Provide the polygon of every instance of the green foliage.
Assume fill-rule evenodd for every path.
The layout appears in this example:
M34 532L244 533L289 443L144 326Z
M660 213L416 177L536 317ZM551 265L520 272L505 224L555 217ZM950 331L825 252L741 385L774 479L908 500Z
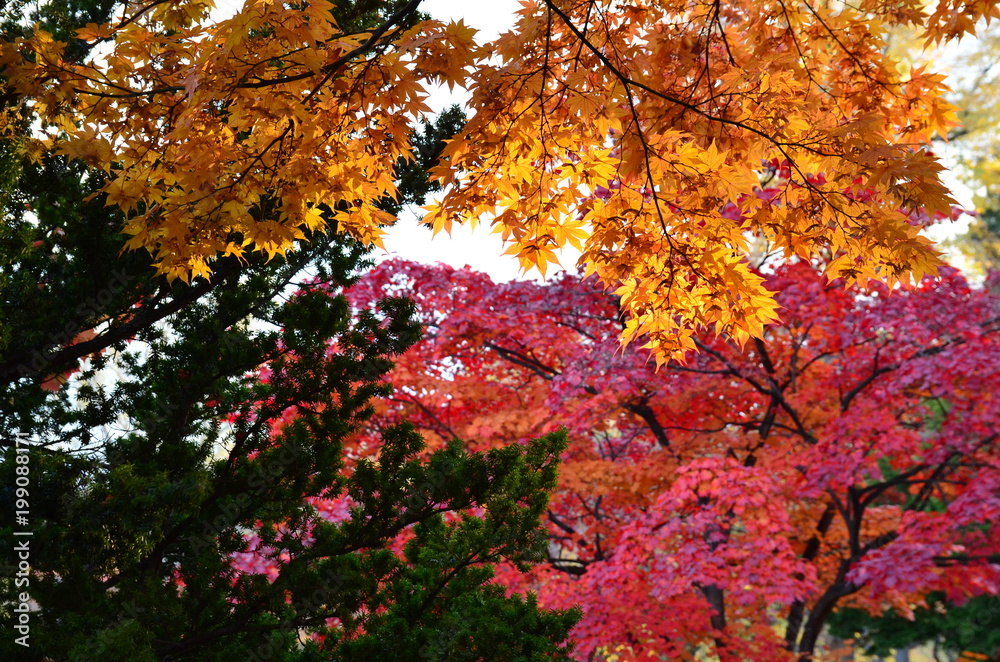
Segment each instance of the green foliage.
M856 640L865 650L866 654L883 657L890 655L892 651L926 643L934 644L936 649L956 655L964 651L984 656L986 660L1000 660L1000 600L995 596L983 596L971 599L961 606L948 602L943 594L935 593L928 596L925 604L915 608L912 620L890 610L875 618L863 610L850 608L838 610L829 620L830 632L837 637Z
M322 268L325 278L284 301L272 297L291 281L301 264L254 264L126 344L84 365L74 385L50 394L40 388L44 374L12 380L5 389L0 421L6 441L20 430L43 442L31 450L32 598L42 606L32 617L33 652L57 659L243 659L258 650L282 651L277 659L363 659L373 647L400 646L400 659L547 659L572 622L572 615L541 613L533 603L509 598L489 583L488 563L505 558L526 562L540 558L544 542L537 529L564 441L558 436L486 454L469 454L458 444L424 459L422 439L406 426L386 430L378 465L364 462L348 473L341 450L344 441L370 412L370 398L387 391L381 379L392 365L388 359L418 339L409 301L386 300L379 314L363 314L353 322L343 298L326 293L329 282L347 283L358 252L331 242L312 242L308 253ZM244 534L258 530L280 572L274 582L232 570L230 555L252 550ZM347 494L359 505L348 522L326 523L302 497ZM5 538L13 532L14 451L7 446L2 463ZM418 525L403 558L387 549L408 525ZM302 632L328 637L328 653L298 641ZM467 517L445 522L441 513L484 508L484 519ZM113 363L123 373L111 382L100 376ZM35 332L57 312L39 309ZM253 372L266 365L272 374L263 382ZM7 660L20 651L6 638ZM475 657L452 657L456 649ZM343 625L326 627L333 616Z
M341 30L349 33L354 32L360 32L374 28L381 24L405 6L408 0L342 0L335 3L332 12L334 19ZM403 29L408 29L420 21L427 19L428 15L422 12L411 12L404 17L400 26Z
M344 442L371 411L370 400L388 391L383 379L396 355L420 336L406 300L384 300L380 310L352 316L336 288L352 281L359 249L328 240L310 242L288 262L250 262L174 312L82 364L75 381L53 392L40 388L72 364L22 365L23 351L71 327L60 347L79 329L167 300L180 301L204 283L170 287L148 276L134 276L107 297L94 297L94 310L68 305L110 267L86 263L90 245L116 255L114 226L95 211L69 217L54 260L25 257L9 271L3 302L16 312L15 343L2 357L9 370L0 411L4 447L1 527L9 540L14 524L15 432L26 432L41 443L31 448L31 596L42 607L31 618L32 659L243 659L275 650L273 659L370 659L371 650L396 650L391 659L550 659L573 621L573 615L540 612L534 602L508 597L490 582L489 563L505 558L524 563L541 558L545 542L537 530L564 442L561 435L485 454L469 454L458 444L424 458L422 439L407 426L386 430L378 464L363 461L350 471L342 452ZM231 555L253 550L248 533L257 532L279 574L274 580L233 570ZM326 522L303 498L345 495L359 504L347 522ZM55 302L39 296L26 283L34 272L48 278ZM390 551L394 539L412 524L417 526L403 556ZM446 521L442 513L483 508L483 519L466 516ZM3 643L6 660L22 654L9 637ZM304 267L310 267L320 278L298 283ZM14 571L9 566L2 577L11 593ZM304 634L326 639L325 645L305 640ZM110 334L123 322L104 322ZM62 200L80 192L65 187Z
M29 35L34 24L39 23L58 40L67 43L66 55L68 59L74 59L86 54L92 48L84 42L73 39L75 29L90 23L103 23L110 19L116 7L120 8L124 3L120 0L60 0L56 2L37 2L30 0L11 0L0 7L0 31L8 38L12 35Z
M467 118L459 106L453 105L446 109L431 122L422 120L420 129L412 132L412 142L414 149L414 158L409 161L402 160L397 164L396 171L400 181L401 196L399 201L388 200L383 206L390 213L399 214L405 204L421 205L428 194L442 190L438 181L429 181L428 171L438 164L438 160L445 146L445 141L458 133L465 124Z

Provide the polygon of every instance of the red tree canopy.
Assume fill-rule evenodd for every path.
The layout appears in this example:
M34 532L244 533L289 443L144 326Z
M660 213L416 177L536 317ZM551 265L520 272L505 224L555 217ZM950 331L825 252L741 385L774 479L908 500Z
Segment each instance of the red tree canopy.
M591 280L565 274L546 284L523 282L497 284L477 271L394 261L381 264L347 294L362 309L391 294L416 300L427 337L401 358L391 378L397 389L377 420L415 420L433 447L456 437L477 448L520 442L563 425L572 437L549 513L550 561L526 576L511 570L500 577L513 590L536 590L547 607L583 606L586 615L574 632L580 658L613 651L620 659L691 658L699 651L713 650L723 659L803 659L816 649L818 635L832 609L850 604L880 611L888 606L906 612L931 590L946 590L953 599L1000 591L1000 537L992 523L1000 519L1000 366L1000 296L971 287L955 269L908 291L844 289L804 263L783 266L765 275L767 289L778 292L781 320L743 350L722 338L700 336L695 354L657 370L647 354L619 346L622 319L618 301ZM376 452L375 429L357 442L358 453Z

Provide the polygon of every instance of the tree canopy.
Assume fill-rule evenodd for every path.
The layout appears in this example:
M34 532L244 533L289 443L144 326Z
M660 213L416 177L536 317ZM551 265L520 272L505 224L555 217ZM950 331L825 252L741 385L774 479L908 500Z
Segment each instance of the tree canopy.
M343 232L376 246L391 218L379 201L398 197L396 163L413 155L409 123L424 111L428 86L441 83L470 90L471 121L450 141L434 174L445 190L424 219L437 230L479 221L495 225L523 265L544 270L563 245L581 249L583 267L620 294L627 317L622 340L645 339L659 363L692 348L695 331L708 326L744 342L776 318L774 298L745 258L753 235L786 254L808 259L828 252L827 273L850 282L887 281L933 273L940 259L911 221L918 209L932 215L949 212L951 199L937 176L942 167L923 145L955 124L954 109L942 99L942 77L919 69L902 74L883 46L883 34L894 25L915 26L932 42L957 38L1000 12L992 1L946 0L927 10L919 0L815 4L805 0L654 0L624 4L602 0L546 0L525 3L514 28L490 44L477 44L468 26L429 19L415 23L421 0L387 3L376 20L358 24L326 0L292 3L252 0L226 21L210 22L211 0L129 3L108 18L77 26L73 38L57 37L43 28L2 44L3 101L0 129L33 159L55 152L104 171L106 201L124 211L129 248L150 250L160 273L183 280L208 277L223 258L258 251L274 257L314 231ZM20 130L33 122L38 135Z
M672 659L810 660L831 613L846 606L879 616L891 609L901 618L927 615L922 604L960 604L978 595L981 614L1000 591L1000 465L998 457L1000 410L1000 299L988 290L974 289L951 267L911 291L890 293L885 286L867 290L825 282L821 270L801 262L774 268L764 282L778 294L783 319L745 350L709 332L696 337L696 351L657 370L645 351L615 351L621 326L620 300L602 291L596 279L567 274L547 284L524 282L497 284L475 271L397 261L380 264L346 293L361 308L388 294L411 297L428 332L390 373L396 389L375 420L409 420L423 430L432 448L463 437L479 449L510 446L565 424L570 435L557 488L547 511L550 557L527 577L513 572L500 577L513 589L537 591L543 606L581 605L585 617L571 633L580 660L614 654L620 660ZM976 621L947 644L993 654ZM359 448L378 446L362 435Z

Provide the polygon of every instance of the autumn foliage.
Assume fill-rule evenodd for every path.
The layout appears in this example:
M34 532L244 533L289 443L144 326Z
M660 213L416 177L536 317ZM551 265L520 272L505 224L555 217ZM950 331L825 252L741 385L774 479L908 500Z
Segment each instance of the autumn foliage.
M808 660L831 613L842 606L907 614L931 591L955 600L998 593L1000 301L943 264L919 227L954 210L928 142L956 125L940 74L901 67L883 46L888 29L909 25L933 43L958 38L1000 14L994 0L811 2L807 0L526 0L512 29L486 45L463 23L423 19L420 0L387 3L249 0L231 17L214 21L211 0L107 2L66 41L42 27L0 41L0 144L6 305L13 323L0 325L5 430L21 425L52 447L33 456L32 472L53 477L37 496L39 545L32 561L33 617L53 658L114 654L230 660L271 645L301 659L450 655L555 657L580 604L575 656ZM498 286L476 272L396 262L381 266L348 291L352 308L334 295L357 275L356 244L377 245L404 194L400 165L415 155L412 130L428 113L428 90L440 84L467 89L469 116L429 173L442 192L422 217L438 233L461 223L489 224L523 266L544 272L564 246L581 251L581 274ZM417 337L405 302L378 303L392 293L414 298L426 333L389 374L389 359ZM549 557L525 576L516 570L541 555L538 518L546 519ZM486 567L496 562L509 592L537 591L539 599L505 596ZM390 391L383 376L396 386L370 422L369 397ZM559 427L569 432L558 486L548 502L563 441ZM125 373L105 389L97 372L124 365ZM781 265L763 268L751 256L757 248ZM129 274L112 287L109 263Z
M864 290L826 281L820 270L801 262L759 272L765 287L778 293L781 320L744 349L710 333L693 337L698 351L657 370L648 352L618 346L622 315L620 299L603 291L596 279L564 274L545 284L530 282L495 283L476 271L398 261L383 263L348 292L353 304L363 309L387 294L412 296L425 327L425 338L400 359L390 378L396 388L377 421L414 420L433 447L458 437L475 449L517 444L565 425L571 438L548 515L549 559L526 576L512 571L501 577L512 591L536 590L544 606L582 605L585 617L573 632L580 660L613 653L623 660L692 659L700 650L727 660L804 659L817 650L817 638L831 611L844 605L909 614L930 591L944 591L953 601L1000 592L1000 468L997 431L1000 421L1000 299L988 290L973 289L955 269L941 269L941 279L890 294L883 285ZM375 452L375 437L361 436L357 452Z
M219 257L261 251L273 257L316 230L344 232L375 245L392 220L379 203L398 196L395 165L412 154L408 127L424 112L429 85L444 84L469 89L472 118L450 143L433 174L446 188L424 219L440 232L459 222L492 224L524 266L544 270L564 245L581 249L583 268L617 291L627 316L619 335L625 343L643 338L658 364L692 349L702 328L713 328L744 342L775 320L775 299L744 256L751 236L802 259L829 252L828 274L851 283L914 277L933 272L940 260L907 219L915 209L946 213L952 201L938 178L941 165L922 145L955 123L939 75L919 70L902 73L883 49L882 35L894 25L917 26L932 42L959 37L999 12L992 0L948 0L927 11L919 0L816 4L803 0L671 0L618 3L602 0L526 1L513 28L492 44L478 44L464 23L415 22L420 0L390 3L377 27L357 28L334 18L337 6L323 0L296 3L248 0L233 18L210 22L211 0L129 3L108 23L80 25L72 48L42 30L0 45L3 102L0 130L28 155L63 154L107 172L106 201L126 212L130 248L150 250L161 273L172 279L208 277ZM773 176L772 163L788 171L771 197L757 195ZM34 121L41 136L23 132Z

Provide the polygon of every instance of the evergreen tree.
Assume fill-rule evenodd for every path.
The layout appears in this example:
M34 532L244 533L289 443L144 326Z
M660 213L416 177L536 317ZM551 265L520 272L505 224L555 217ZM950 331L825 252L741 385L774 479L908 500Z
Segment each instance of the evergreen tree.
M155 275L148 254L123 251L122 216L104 205L101 173L58 156L32 164L12 140L0 145L0 529L4 541L1 657L13 660L562 660L562 642L576 614L540 610L532 598L510 597L491 580L491 562L507 559L526 564L543 556L545 541L538 528L564 442L560 434L489 453L468 453L459 442L427 454L420 437L406 424L385 430L377 462L351 460L343 444L372 412L372 399L390 391L383 379L395 356L419 338L409 301L387 298L377 310L351 310L340 293L364 266L362 249L337 235L309 237L282 260L219 258L211 277L170 284ZM54 31L107 16L114 4L98 1L45 4L37 18ZM437 134L462 121L452 117L425 128L421 163L436 158ZM354 508L332 522L315 507L316 499L348 498ZM268 567L268 573L250 571L236 560L250 557ZM14 5L4 16L7 35L19 28Z

